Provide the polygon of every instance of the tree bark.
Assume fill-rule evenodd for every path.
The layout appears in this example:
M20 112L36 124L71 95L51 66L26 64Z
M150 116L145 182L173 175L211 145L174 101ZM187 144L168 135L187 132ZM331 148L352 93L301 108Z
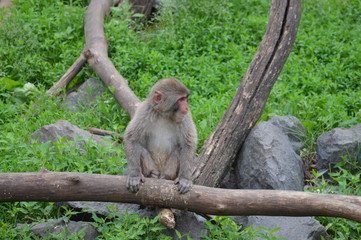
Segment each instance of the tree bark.
M198 159L198 164L195 174L195 182L200 185L210 186L217 187L234 161L246 137L257 121L260 117L262 113L271 90L292 48L297 32L301 14L301 0L273 0L271 4L269 19L268 28L260 46L238 89L236 94L222 119L210 137L205 141Z
M44 169L36 173L0 173L0 202L33 201L99 201L133 203L181 209L200 213L216 215L259 215L282 216L320 216L341 217L361 222L361 197L353 197L349 196L317 194L293 191L263 190L234 190L212 188L195 185L191 191L183 195L178 194L177 187L173 181L149 178L143 183L139 192L133 194L125 188L126 177L95 174L63 172L50 172Z

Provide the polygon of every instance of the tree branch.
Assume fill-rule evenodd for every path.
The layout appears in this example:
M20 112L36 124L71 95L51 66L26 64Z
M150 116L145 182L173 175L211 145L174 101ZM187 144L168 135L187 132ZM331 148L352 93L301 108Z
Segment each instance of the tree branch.
M61 91L61 89L68 85L71 81L81 70L85 64L86 63L86 59L83 53L81 53L81 54L79 57L73 64L66 72L57 83L54 84L50 89L45 92L48 94L52 94L50 95L57 96Z
M88 128L88 131L93 134L103 136L112 136L112 137L117 139L119 141L117 142L122 142L124 140L123 136L122 136L118 133L111 131L95 128Z
M50 172L45 170L35 173L0 173L0 202L33 201L99 201L112 202L135 203L187 210L205 214L220 215L259 215L282 216L318 216L341 217L361 222L361 197L336 195L317 194L311 193L292 191L264 190L233 190L213 188L195 185L191 191L183 195L179 195L173 181L149 178L143 183L139 192L135 194L127 190L125 186L126 177L120 176L65 172Z

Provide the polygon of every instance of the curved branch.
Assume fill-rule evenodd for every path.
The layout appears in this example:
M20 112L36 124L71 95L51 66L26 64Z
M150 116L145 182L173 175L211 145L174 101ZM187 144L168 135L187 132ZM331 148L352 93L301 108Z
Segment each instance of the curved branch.
M195 183L207 186L218 186L218 185L235 159L237 154L249 132L260 117L262 113L271 90L292 48L297 32L301 14L301 0L273 0L271 4L268 27L261 44L242 81L231 103L221 121L211 135L206 141L199 156L199 163L195 173Z
M149 178L142 184L140 191L135 194L127 190L125 186L126 177L122 176L64 172L50 172L46 170L36 173L0 173L0 202L31 201L98 201L132 203L182 209L206 214L219 215L256 215L285 216L320 216L341 217L361 222L361 197L357 197L308 193L295 191L261 190L235 190L211 188L195 185L191 191L186 194L180 195L173 181Z
M112 62L109 60L107 50L108 48L107 41L104 35L103 22L103 18L113 4L112 0L92 0L86 12L85 25L85 36L86 40L85 55L91 68L99 75L102 80L110 89L113 95L124 110L125 109L131 117L133 116L136 108L140 102L138 98L129 87L127 82L123 76L118 72Z

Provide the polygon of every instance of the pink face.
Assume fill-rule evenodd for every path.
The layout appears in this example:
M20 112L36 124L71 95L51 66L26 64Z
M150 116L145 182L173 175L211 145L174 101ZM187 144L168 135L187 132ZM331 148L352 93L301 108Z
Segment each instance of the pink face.
M186 96L178 99L177 102L179 106L179 108L175 114L175 120L176 122L180 122L184 120L185 116L187 115L189 110L188 103L188 99Z

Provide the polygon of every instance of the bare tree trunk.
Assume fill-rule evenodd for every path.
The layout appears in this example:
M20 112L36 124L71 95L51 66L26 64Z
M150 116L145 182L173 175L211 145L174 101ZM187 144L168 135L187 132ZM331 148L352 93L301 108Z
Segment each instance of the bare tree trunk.
M267 31L259 48L238 89L236 94L221 121L209 138L205 142L198 159L199 163L195 175L195 182L200 185L211 186L218 186L222 179L233 162L246 137L261 116L271 90L292 48L297 32L301 14L301 0L273 0L271 6Z
M94 174L63 172L50 172L44 169L37 173L0 173L0 202L31 201L98 201L134 203L182 209L200 213L216 215L256 215L287 216L322 216L341 217L361 222L361 197L317 194L293 191L261 190L232 190L211 188L197 185L188 193L183 195L178 194L177 187L173 181L149 178L143 183L139 192L135 194L127 190L125 186L126 177Z

